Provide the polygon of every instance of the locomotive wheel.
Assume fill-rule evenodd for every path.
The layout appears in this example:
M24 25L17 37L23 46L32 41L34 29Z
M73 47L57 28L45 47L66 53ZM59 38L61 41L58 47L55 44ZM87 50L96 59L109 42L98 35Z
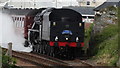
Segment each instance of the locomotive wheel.
M54 47L54 52L53 50L54 57L59 58L60 56L60 49L58 47Z
M35 52L35 46L33 44L32 48L32 52Z
M47 51L46 53L46 51L47 43L45 41L43 45L44 46L43 51L46 56Z
M46 54L45 49L45 44L41 45L43 46L43 54Z
M68 47L67 54L68 56L66 57L70 60L74 59L74 49L70 47Z
M33 45L32 49L34 49L32 51L36 53L37 52L37 48L36 45L31 44Z
M51 48L47 43L48 42L44 42L44 51L46 55L50 56L50 52Z
M42 49L43 51L42 46L41 44L39 48L39 53L42 54L43 53Z
M55 57L54 48L55 47L50 47L50 56Z
M34 45L35 49L34 51L37 52L37 45Z
M36 52L39 53L39 51L40 45L38 43L36 46Z
M50 55L50 48L49 44L46 48L47 54L49 57Z
M70 60L74 59L74 49L70 47L61 47L63 48L59 48L58 52L56 54L57 56L55 57L65 60Z

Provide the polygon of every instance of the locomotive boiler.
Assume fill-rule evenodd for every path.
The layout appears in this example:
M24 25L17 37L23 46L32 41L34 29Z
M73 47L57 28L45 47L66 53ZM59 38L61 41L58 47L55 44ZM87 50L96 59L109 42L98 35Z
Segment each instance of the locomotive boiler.
M59 58L63 58L68 59L79 57L81 56L82 49L84 46L84 23L82 21L82 15L78 12L76 10L65 8L41 8L40 10L36 9L27 14L25 19L24 32L24 36L26 40L25 42L25 46L32 46L33 51L32 52L43 54Z

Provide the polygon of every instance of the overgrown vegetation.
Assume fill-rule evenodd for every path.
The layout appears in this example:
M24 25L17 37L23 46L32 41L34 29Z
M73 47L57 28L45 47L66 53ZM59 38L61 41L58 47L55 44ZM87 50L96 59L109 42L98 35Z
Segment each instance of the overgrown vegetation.
M89 28L85 29L85 41L84 39L85 45L84 49L86 50L86 49L89 45L89 41L91 37L91 33L93 29L93 24L91 23Z
M16 59L5 55L6 54L6 50L2 50L2 68L20 68L14 65L16 64Z
M110 66L115 66L118 59L118 29L117 25L109 25L108 27L104 28L104 30L100 33L94 37L94 42L95 40L94 44L96 44L93 46L96 46L93 51L94 53L95 55L96 53L95 57L92 58L95 59L96 63L100 64L98 63Z
M120 68L120 42L118 42L118 46L119 52L118 50L119 54L118 52L119 58L119 59L117 63L117 66ZM120 24L120 2L117 4L119 4L118 11L118 27ZM118 32L119 36L118 34L118 40L120 40L120 30ZM120 29L120 28L119 26L118 29Z
M120 6L119 4L118 11L118 27L120 24ZM119 53L120 51L120 44L119 46ZM120 31L120 30L118 31L119 33L120 34ZM120 35L119 34L118 36L119 36L120 39ZM120 27L117 28L120 29ZM120 42L118 43L119 45L120 43ZM120 2L119 3L120 5ZM119 54L120 56L120 53Z
M106 40L103 42L99 44L97 48L98 48L98 54L97 52L96 57L93 57L97 59L96 62L99 63L110 66L115 66L118 59L118 35L115 36L110 39Z
M94 49L92 51L94 55L95 56L91 58L95 60L94 61L98 64L101 64L109 66L116 66L116 64L118 60L118 49L119 51L118 46L118 25L117 20L113 19L109 19L112 20L114 21L112 22L116 22L114 24L110 23L109 25L109 23L103 24L102 26L97 25L100 27L102 27L103 26L105 27L98 33L94 34L95 35L91 37L93 38L90 40L90 45L94 46ZM108 10L112 11L113 9L113 12L117 12L118 11L114 8L116 7L108 7L106 11L110 11ZM115 15L111 15L111 17L117 16L116 13ZM104 21L103 19L102 21L98 21L101 23L103 23ZM107 17L107 16L104 15L104 17L108 18ZM104 24L106 25L104 26L104 25Z
M101 43L107 39L109 39L113 36L117 34L118 34L118 26L117 25L109 24L108 26L104 28L101 32L94 36L94 42L95 40L94 44L96 45Z

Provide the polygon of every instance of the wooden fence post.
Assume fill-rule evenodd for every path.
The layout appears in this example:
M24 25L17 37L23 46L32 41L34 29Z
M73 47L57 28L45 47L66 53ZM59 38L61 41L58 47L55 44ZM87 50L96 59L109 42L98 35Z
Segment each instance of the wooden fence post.
M8 45L8 56L12 57L12 42L9 42Z

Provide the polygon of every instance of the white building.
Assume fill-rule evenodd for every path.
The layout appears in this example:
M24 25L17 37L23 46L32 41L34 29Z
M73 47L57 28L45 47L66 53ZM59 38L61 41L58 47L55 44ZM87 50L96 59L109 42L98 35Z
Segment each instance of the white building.
M56 7L69 6L83 6L96 7L105 2L107 0L1 0L1 2L5 2L8 1L8 6L12 6L14 8L38 8L45 7L43 8L48 7Z
M56 7L69 6L79 6L78 2L75 0L10 0L8 3L9 6L11 6L15 8L38 8L45 7L43 8L50 7Z
M76 0L78 1L80 6L87 6L92 7L96 7L100 5L106 1L108 0Z

